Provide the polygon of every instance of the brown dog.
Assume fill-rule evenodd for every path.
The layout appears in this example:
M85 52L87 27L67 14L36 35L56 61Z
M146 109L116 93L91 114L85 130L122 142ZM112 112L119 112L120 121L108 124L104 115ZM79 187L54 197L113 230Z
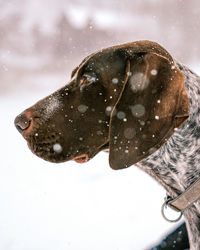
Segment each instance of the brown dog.
M110 164L113 169L119 169L127 167L141 160L156 151L172 134L175 128L179 127L189 116L189 105L182 74L175 66L173 60L166 50L156 43L147 41L140 41L105 49L93 54L85 59L72 73L72 78L71 82L51 95L40 101L30 108L26 110L15 119L15 125L27 141L32 152L44 159L53 162L61 162L71 160L79 162L85 162L95 156L99 151L109 148L110 156Z
M167 51L156 43L148 41L140 41L104 49L88 57L73 71L70 83L26 110L15 119L15 125L27 141L30 148L36 155L48 161L57 162L72 160L82 163L92 158L99 152L105 149L109 150L109 156L110 166L114 169L122 169L135 164L152 176L164 187L173 199L185 191L187 187L191 186L199 175L198 168L200 159L199 150L199 130L198 123L200 118L199 99L200 92L199 88L200 78L185 66L174 61ZM191 249L198 249L200 236L199 205L198 201L183 211L187 224ZM187 239L184 243L184 249L189 245Z

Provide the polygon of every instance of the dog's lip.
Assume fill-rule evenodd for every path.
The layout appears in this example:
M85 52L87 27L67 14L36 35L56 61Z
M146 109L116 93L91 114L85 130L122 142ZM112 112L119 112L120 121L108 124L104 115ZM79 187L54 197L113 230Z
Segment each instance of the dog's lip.
M82 154L80 155L75 157L72 159L78 163L84 163L88 161L89 160L89 156L86 154Z
M106 143L102 145L99 149L99 151L104 151L109 150L109 141L106 142Z
M98 152L103 151L106 149L108 150L109 148L109 141L107 141L96 149L94 152L80 152L80 154L78 155L71 153L70 153L60 161L61 160L57 159L54 160L50 158L49 158L48 154L45 158L45 153L44 151L44 155L38 154L38 152L36 152L35 141L32 141L31 138L35 136L33 135L36 133L32 133L32 135L28 134L28 136L23 137L26 139L29 149L35 154L39 157L44 159L45 160L52 162L63 162L72 160L78 163L85 163L87 162L97 154Z

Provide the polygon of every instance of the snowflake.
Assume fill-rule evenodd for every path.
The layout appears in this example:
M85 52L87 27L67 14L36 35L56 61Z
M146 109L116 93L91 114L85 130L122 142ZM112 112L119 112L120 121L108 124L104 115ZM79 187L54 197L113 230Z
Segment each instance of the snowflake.
M88 107L88 106L82 104L78 106L78 111L81 113L85 113L87 111Z
M136 134L136 130L133 128L126 128L124 131L124 135L126 139L132 139Z
M158 73L156 69L152 69L151 71L151 75L155 75L154 76L158 74L156 73Z
M113 78L112 81L112 83L117 84L118 83L118 79L117 78Z
M132 114L132 115L138 118L143 116L145 113L145 107L144 106L140 104L137 104L133 106L130 106Z
M124 119L126 115L125 114L123 111L119 111L118 113L117 111L117 118L120 119Z
M62 150L62 146L58 143L57 143L53 145L53 149L55 153L61 153L63 149Z

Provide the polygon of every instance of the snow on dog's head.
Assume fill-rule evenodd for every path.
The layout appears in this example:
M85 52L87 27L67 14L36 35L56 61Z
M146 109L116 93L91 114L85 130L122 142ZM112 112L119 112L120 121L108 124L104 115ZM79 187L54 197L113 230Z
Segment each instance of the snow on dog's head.
M52 95L46 99L45 102L42 103L43 107L42 107L44 111L44 117L43 117L45 120L49 118L60 108L61 108L62 105L60 100L59 99L59 95Z
M130 79L130 83L132 91L135 93L139 91L141 91L147 88L149 84L149 80L146 76L146 75L141 72L136 72L138 73L133 74Z

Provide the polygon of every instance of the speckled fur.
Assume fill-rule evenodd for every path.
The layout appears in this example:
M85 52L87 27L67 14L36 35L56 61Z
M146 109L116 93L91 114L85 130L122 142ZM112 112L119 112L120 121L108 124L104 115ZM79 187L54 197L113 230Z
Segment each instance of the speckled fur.
M200 119L200 77L194 73L182 64L176 63L177 66L184 75L186 88L190 101L190 116L187 122L175 132L171 138L156 152L136 165L141 168L156 179L161 185L163 185L168 192L173 198L180 194L196 180L200 177L200 125L199 127ZM185 210L184 215L187 225L191 249L192 250L196 250L200 249L200 200L195 202L193 206Z

